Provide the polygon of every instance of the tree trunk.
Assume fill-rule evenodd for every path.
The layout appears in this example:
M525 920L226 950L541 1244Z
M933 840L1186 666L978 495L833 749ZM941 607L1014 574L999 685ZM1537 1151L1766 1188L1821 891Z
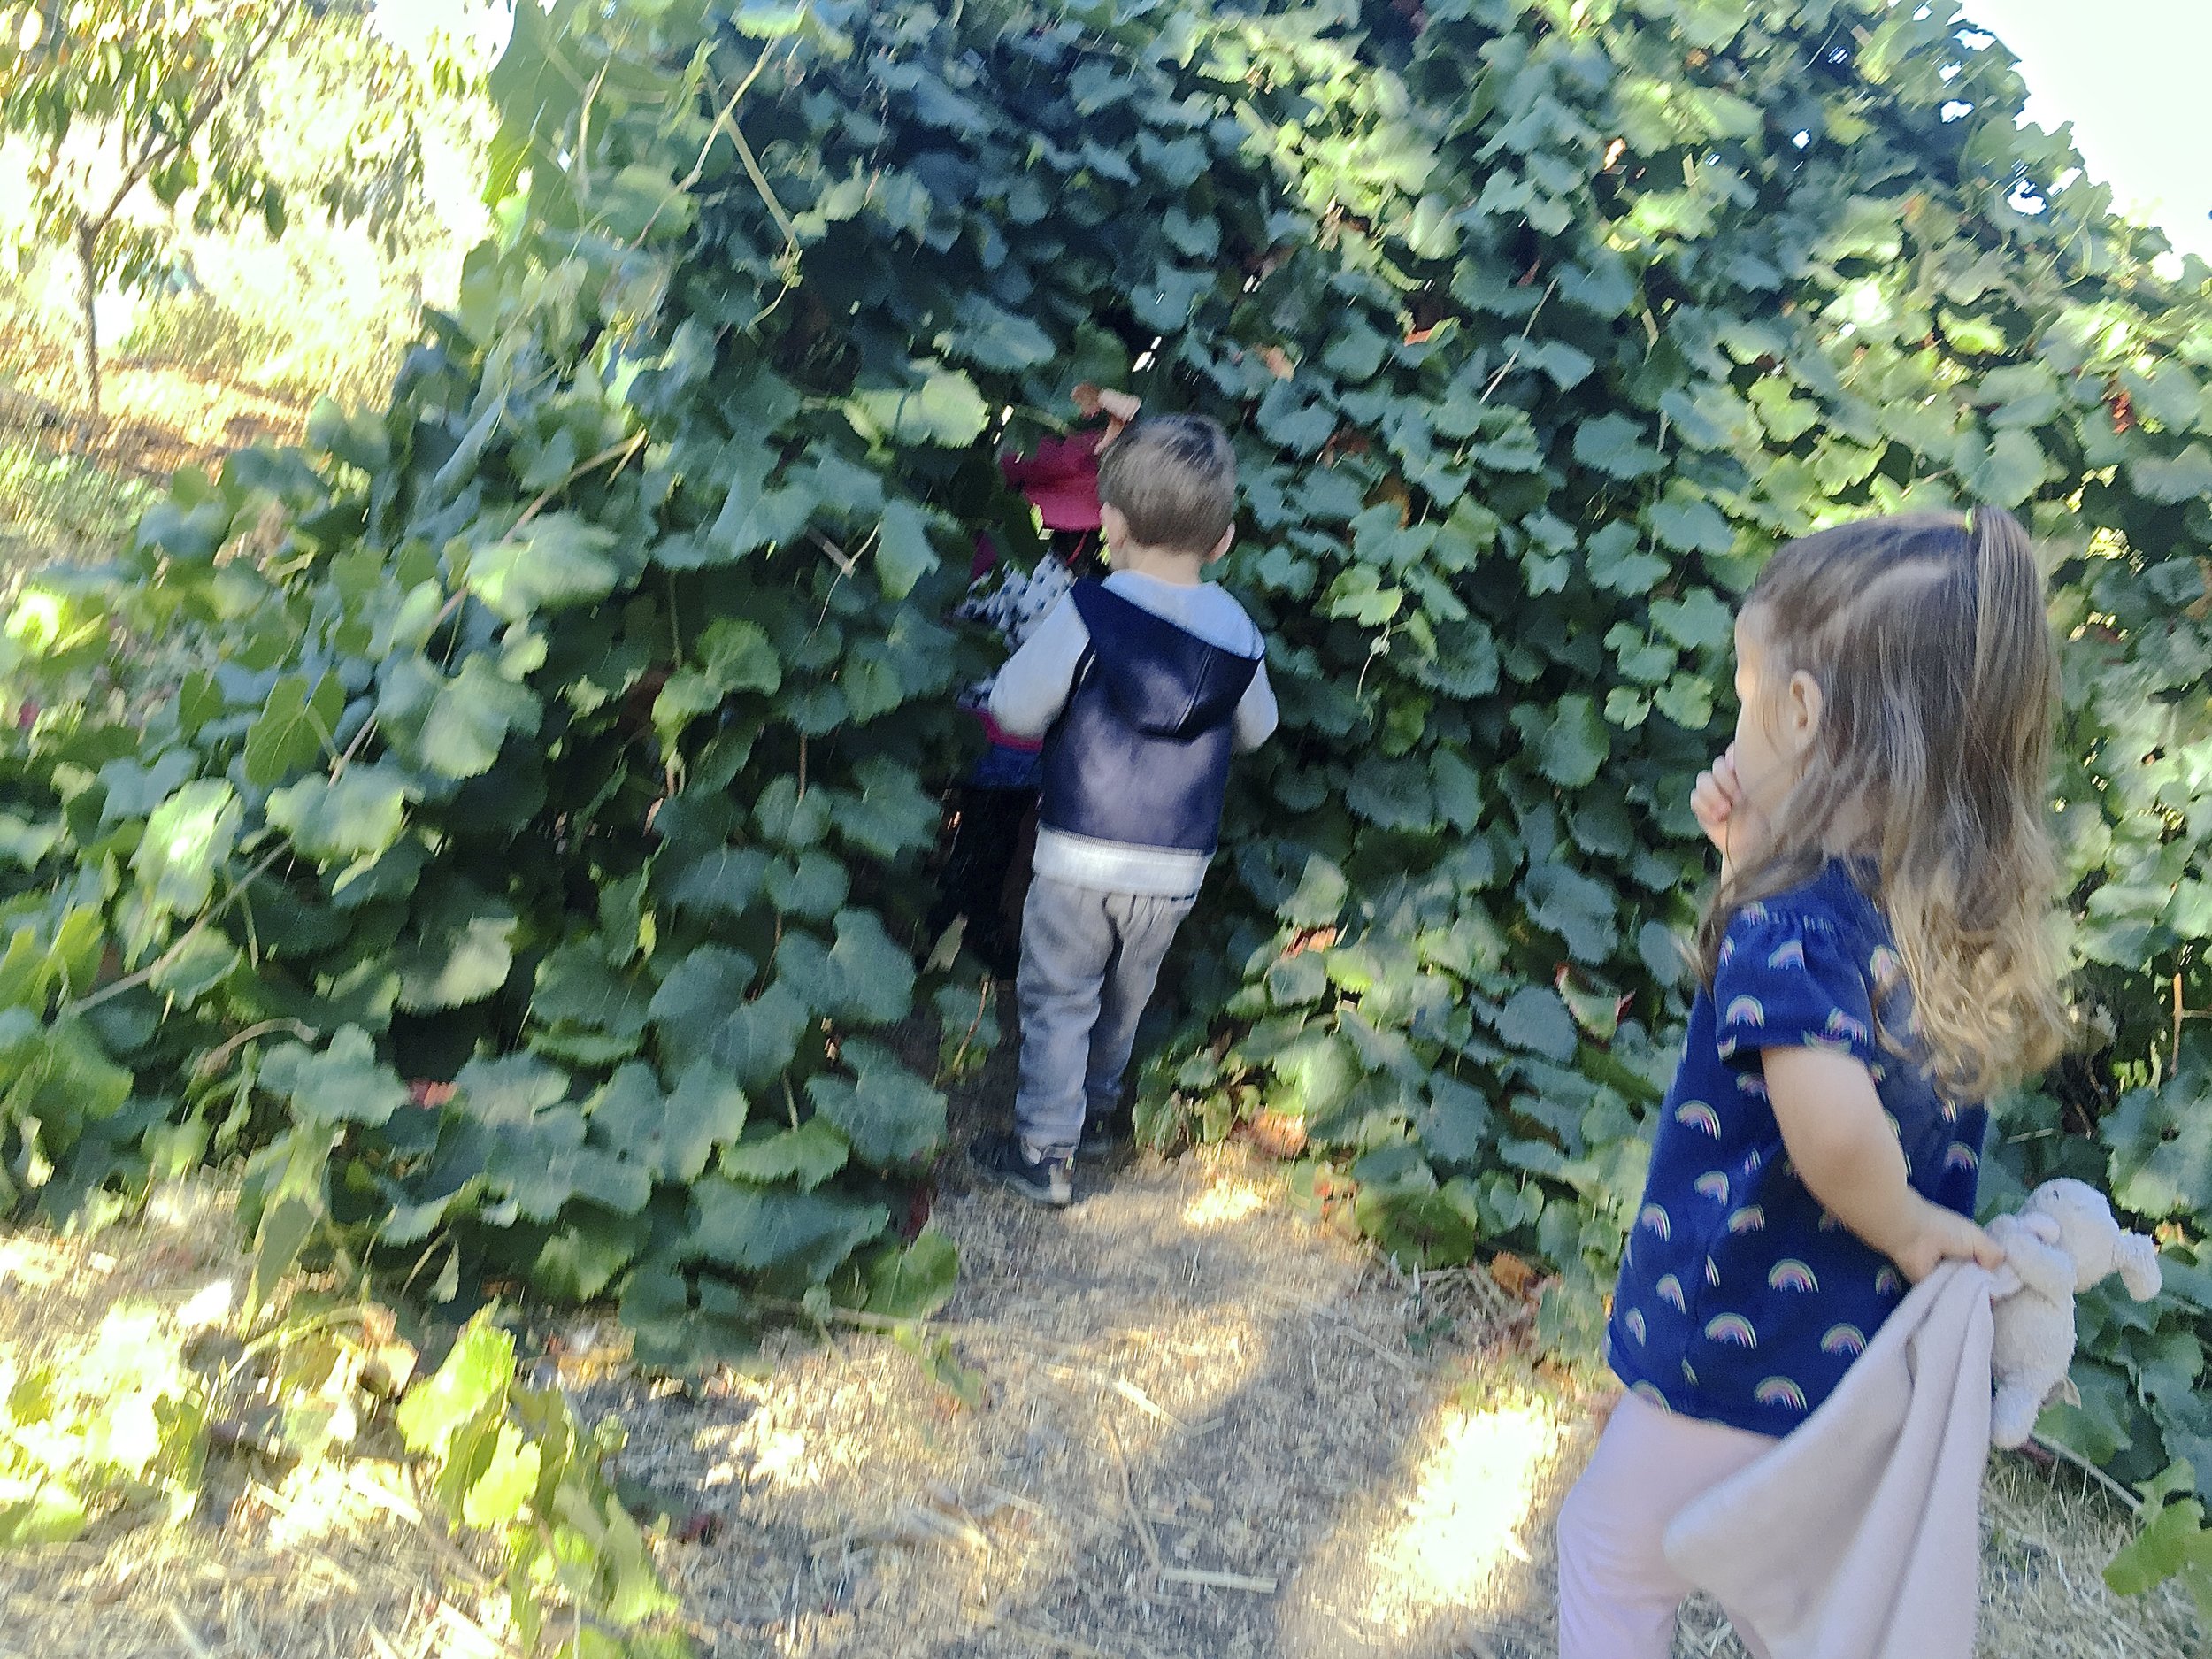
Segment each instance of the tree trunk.
M81 388L89 416L96 421L100 418L102 394L96 302L97 295L96 258L98 231L88 224L80 223L76 235L76 249L80 270L80 316L81 336Z

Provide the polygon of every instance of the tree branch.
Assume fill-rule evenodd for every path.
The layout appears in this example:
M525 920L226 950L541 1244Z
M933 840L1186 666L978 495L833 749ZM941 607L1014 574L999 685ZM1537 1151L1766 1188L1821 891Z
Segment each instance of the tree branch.
M100 214L87 220L96 236L104 234L133 192L158 168L189 149L287 31L300 9L302 0L282 0L271 16L264 19L258 37L251 40L227 78L222 78L203 99L197 83L180 125L158 144L150 145L135 164L127 164L124 180ZM219 56L211 61L211 70L219 70Z

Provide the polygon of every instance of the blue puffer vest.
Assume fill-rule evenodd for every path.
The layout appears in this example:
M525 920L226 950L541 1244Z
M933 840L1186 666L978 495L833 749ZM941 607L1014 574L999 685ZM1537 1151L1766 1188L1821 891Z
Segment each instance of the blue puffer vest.
M1041 825L1063 833L1109 841L1210 854L1217 843L1233 745L1234 712L1261 662L1215 646L1090 580L1075 586L1071 595L1091 639L1064 712L1046 737Z

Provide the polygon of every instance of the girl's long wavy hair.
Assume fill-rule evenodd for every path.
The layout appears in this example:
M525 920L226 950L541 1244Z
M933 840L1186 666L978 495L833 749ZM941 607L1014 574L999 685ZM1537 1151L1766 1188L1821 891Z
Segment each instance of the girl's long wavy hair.
M2069 1030L2051 926L2058 872L2047 823L2057 666L2040 576L2025 531L2008 512L1980 507L1970 514L1905 514L1840 526L1784 546L1754 585L1743 611L1770 654L1778 681L1802 670L1821 686L1824 708L1807 769L1777 813L1773 841L1748 867L1734 870L1711 899L1696 935L1698 966L1710 987L1727 925L1745 905L1808 881L1838 852L1871 861L1878 890L1869 895L1888 919L1910 995L1910 1035L1942 1090L1974 1100L2053 1061Z

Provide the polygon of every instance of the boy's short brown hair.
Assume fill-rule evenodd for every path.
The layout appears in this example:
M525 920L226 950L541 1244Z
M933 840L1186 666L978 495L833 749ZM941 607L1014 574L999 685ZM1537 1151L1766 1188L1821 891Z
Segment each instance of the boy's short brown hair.
M1140 545L1204 555L1212 553L1233 525L1236 490L1234 452L1225 431L1216 421L1202 416L1179 414L1146 418L1131 425L1101 456L1098 488L1101 502L1116 509L1126 521L1130 536Z

